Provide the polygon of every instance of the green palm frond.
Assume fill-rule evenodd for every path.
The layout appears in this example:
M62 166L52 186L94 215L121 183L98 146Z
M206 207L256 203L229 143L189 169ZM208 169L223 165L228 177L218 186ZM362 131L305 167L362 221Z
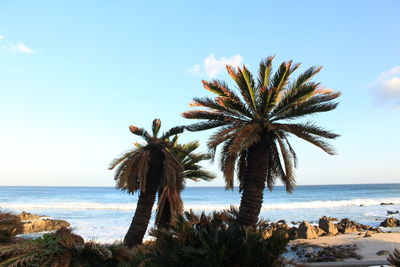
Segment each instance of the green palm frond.
M267 187L272 188L276 180L280 179L284 184L289 192L293 190L295 183L294 169L297 165L297 155L288 140L288 136L294 135L320 148L330 154L335 154L334 149L327 143L325 139L333 139L339 136L312 123L291 123L291 121L313 114L330 111L336 108L338 104L333 101L339 97L340 93L321 87L320 83L313 82L312 78L322 70L320 66L311 67L299 74L296 78L292 78L293 73L299 68L300 64L291 61L283 62L274 73L272 65L274 57L269 57L260 62L258 76L256 80L246 66L235 68L231 66L226 66L227 72L235 83L236 90L231 90L225 82L216 80L202 82L205 89L217 96L213 97L194 98L193 106L203 107L203 110L195 110L184 112L183 117L201 121L185 127L191 131L200 131L215 128L219 129L209 138L207 146L210 150L210 154L214 155L217 148L221 145L220 169L223 171L227 188L233 188L233 175L235 167L239 182L242 186L250 177L246 177L246 170L249 166L248 152L251 147L258 146L263 142L268 142L264 145L268 166L265 170Z

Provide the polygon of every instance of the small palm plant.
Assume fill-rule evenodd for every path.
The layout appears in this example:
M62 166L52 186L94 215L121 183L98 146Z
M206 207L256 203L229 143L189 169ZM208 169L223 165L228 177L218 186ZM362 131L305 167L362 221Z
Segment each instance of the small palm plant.
M181 144L178 141L178 134L172 138L170 150L175 156L178 161L182 164L184 170L183 177L197 182L201 180L209 181L215 178L214 174L207 171L199 164L202 161L211 159L211 155L206 153L195 153L195 150L199 148L200 143L197 141ZM176 191L172 196L175 200L170 201L171 194L168 194L168 188L164 187L159 191L158 204L155 223L159 227L165 227L174 223L175 218L183 213L182 209L180 191ZM185 187L185 179L181 179L182 185L178 187L183 190ZM171 205L171 203L178 203L178 206Z
M154 119L152 125L152 135L142 128L131 126L129 128L132 133L143 138L146 144L142 145L135 143L136 147L121 156L116 158L110 165L110 170L118 166L115 173L116 187L131 194L136 192L140 192L138 201L135 213L128 231L124 239L124 243L130 248L136 245L141 244L149 223L157 192L163 187L172 207L182 207L182 203L176 203L181 200L175 196L182 190L182 182L184 170L182 164L178 161L173 153L169 149L172 145L169 139L170 137L183 132L184 127L175 127L159 136L161 121L158 119Z
M0 266L78 266L127 266L132 259L132 255L127 247L119 243L102 245L94 242L84 242L82 237L71 232L71 230L66 228L62 228L54 233L46 234L39 238L34 240L22 240L17 243L0 247Z
M281 180L289 192L293 191L295 184L294 166L296 167L296 154L288 140L289 135L296 136L320 148L329 154L336 153L324 139L332 139L338 137L338 135L321 128L310 122L292 122L295 120L313 114L330 111L336 108L338 104L331 101L340 96L338 92L322 88L320 84L310 80L321 70L321 67L312 67L299 75L296 79L290 80L290 75L301 65L290 62L283 62L275 73L272 72L272 56L260 62L258 79L256 80L245 66L236 70L232 66L227 66L227 71L236 84L237 90L231 90L225 82L217 80L203 81L204 88L217 95L214 99L208 97L194 98L192 106L206 107L206 109L183 112L183 118L204 120L186 127L191 131L200 131L215 128L220 129L209 138L208 147L214 153L219 145L222 146L220 157L220 168L224 175L227 189L234 189L234 173L236 169L242 195L239 212L238 222L243 225L253 225L257 222L263 200L263 192L266 185L271 191L277 179ZM239 91L240 97L235 91Z

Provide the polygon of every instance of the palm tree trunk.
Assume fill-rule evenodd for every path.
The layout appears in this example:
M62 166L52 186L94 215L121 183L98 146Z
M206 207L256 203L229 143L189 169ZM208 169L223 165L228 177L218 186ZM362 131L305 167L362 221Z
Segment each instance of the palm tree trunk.
M152 210L155 200L159 185L161 180L163 167L163 160L164 158L161 150L159 146L155 146L150 148L151 159L146 181L146 191L140 193L135 213L128 231L124 239L124 244L131 248L142 243L145 234L151 217Z
M243 186L243 190L237 221L239 224L248 226L256 224L261 210L263 200L263 196L268 168L268 157L267 148L268 142L266 137L263 137L259 143L255 144L249 148L249 153L247 158L248 164L245 174L245 178Z
M147 230L148 225L151 217L152 210L155 200L156 195L156 191L150 190L144 193L142 192L140 193L135 213L128 231L124 239L124 243L130 248L131 248L142 243L143 238Z

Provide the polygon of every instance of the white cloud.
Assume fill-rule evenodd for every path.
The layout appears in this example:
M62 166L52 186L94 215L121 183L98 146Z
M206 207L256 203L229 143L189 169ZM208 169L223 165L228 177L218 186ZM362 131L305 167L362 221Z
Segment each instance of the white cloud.
M201 72L201 65L197 64L195 65L190 68L186 69L187 72L193 75L199 75Z
M14 45L9 45L3 46L3 49L13 52L29 54L33 53L33 50L25 45L21 43L18 43Z
M4 39L4 36L2 35L0 35L0 40Z
M196 75L204 73L210 77L215 77L219 74L224 70L226 65L230 65L236 67L237 67L242 63L243 59L243 58L240 54L234 55L229 58L227 58L223 57L219 59L215 58L214 54L210 54L209 56L204 59L203 65L197 64L186 70L190 73Z
M400 109L400 66L397 66L385 72L382 72L371 86L373 90L378 102L392 106L396 109Z

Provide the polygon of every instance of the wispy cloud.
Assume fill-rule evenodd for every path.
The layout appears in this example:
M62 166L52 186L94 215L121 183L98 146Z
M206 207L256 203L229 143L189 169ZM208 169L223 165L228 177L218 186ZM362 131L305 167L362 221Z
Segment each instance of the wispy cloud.
M3 49L11 52L20 53L29 54L33 53L33 50L22 43L18 43L16 44L10 45L6 45L2 47Z
M4 39L4 36L2 35L0 35L0 40Z
M390 106L395 109L400 109L400 65L381 73L377 78L371 85L372 88L378 102L379 103Z
M187 72L193 75L199 75L204 73L210 77L215 77L219 74L224 70L226 65L230 65L235 67L239 66L242 62L243 58L240 54L234 55L229 58L227 58L223 57L218 59L213 55L215 54L211 54L203 60L203 65L197 64L194 65L190 68L186 69Z

